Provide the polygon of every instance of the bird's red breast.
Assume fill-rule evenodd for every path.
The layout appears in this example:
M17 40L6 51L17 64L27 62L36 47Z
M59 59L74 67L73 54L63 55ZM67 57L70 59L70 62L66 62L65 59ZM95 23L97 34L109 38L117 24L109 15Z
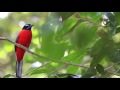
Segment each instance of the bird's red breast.
M28 48L31 42L32 36L32 31L30 30L21 30L17 38L16 43L20 44ZM16 57L18 61L18 62L22 60L25 52L25 50L19 47L15 46L15 49Z

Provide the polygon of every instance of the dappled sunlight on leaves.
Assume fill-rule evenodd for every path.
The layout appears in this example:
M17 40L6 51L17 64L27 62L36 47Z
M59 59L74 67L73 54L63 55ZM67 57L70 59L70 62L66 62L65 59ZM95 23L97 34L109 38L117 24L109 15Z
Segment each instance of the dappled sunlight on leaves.
M71 75L75 76L80 75L79 78L109 78L107 77L115 78L119 77L120 69L119 71L120 65L120 12L112 12L114 13L108 12L11 12L7 17L0 19L0 37L7 37L14 42L18 34L22 28L24 24L29 23L34 25L32 29L32 40L29 49L31 51L38 54L38 56L32 54L28 52L26 52L23 60L23 77L21 78L67 78L67 75ZM15 70L15 62L16 60L14 48L14 44L11 44L11 43L4 40L0 40L0 77L5 78L14 78ZM43 56L44 57L39 57L39 55Z

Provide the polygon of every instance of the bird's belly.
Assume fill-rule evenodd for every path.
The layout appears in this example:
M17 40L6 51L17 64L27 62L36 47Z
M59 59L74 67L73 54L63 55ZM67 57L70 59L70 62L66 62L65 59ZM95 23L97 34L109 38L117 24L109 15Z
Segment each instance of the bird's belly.
M31 42L31 37L32 39L31 35L32 36L30 32L29 32L26 34L21 33L23 34L21 35L20 36L17 43L22 45L26 47L27 48L28 48ZM18 57L16 57L18 61L21 61L22 60L25 53L25 50L19 47L16 47L16 56Z

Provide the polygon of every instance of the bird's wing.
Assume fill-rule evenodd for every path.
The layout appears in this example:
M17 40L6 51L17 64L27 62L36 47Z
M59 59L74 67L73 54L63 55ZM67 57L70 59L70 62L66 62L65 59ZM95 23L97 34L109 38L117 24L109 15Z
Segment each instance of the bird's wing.
M17 44L19 37L19 35L18 35L15 41ZM16 51L16 44L15 46L15 53Z

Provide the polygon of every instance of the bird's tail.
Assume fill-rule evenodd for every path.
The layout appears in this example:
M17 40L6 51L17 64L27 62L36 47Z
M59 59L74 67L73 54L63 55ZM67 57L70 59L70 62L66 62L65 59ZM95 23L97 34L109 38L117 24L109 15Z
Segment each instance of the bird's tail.
M16 78L21 78L22 72L22 68L23 60L19 61L21 62L17 61L16 62Z

